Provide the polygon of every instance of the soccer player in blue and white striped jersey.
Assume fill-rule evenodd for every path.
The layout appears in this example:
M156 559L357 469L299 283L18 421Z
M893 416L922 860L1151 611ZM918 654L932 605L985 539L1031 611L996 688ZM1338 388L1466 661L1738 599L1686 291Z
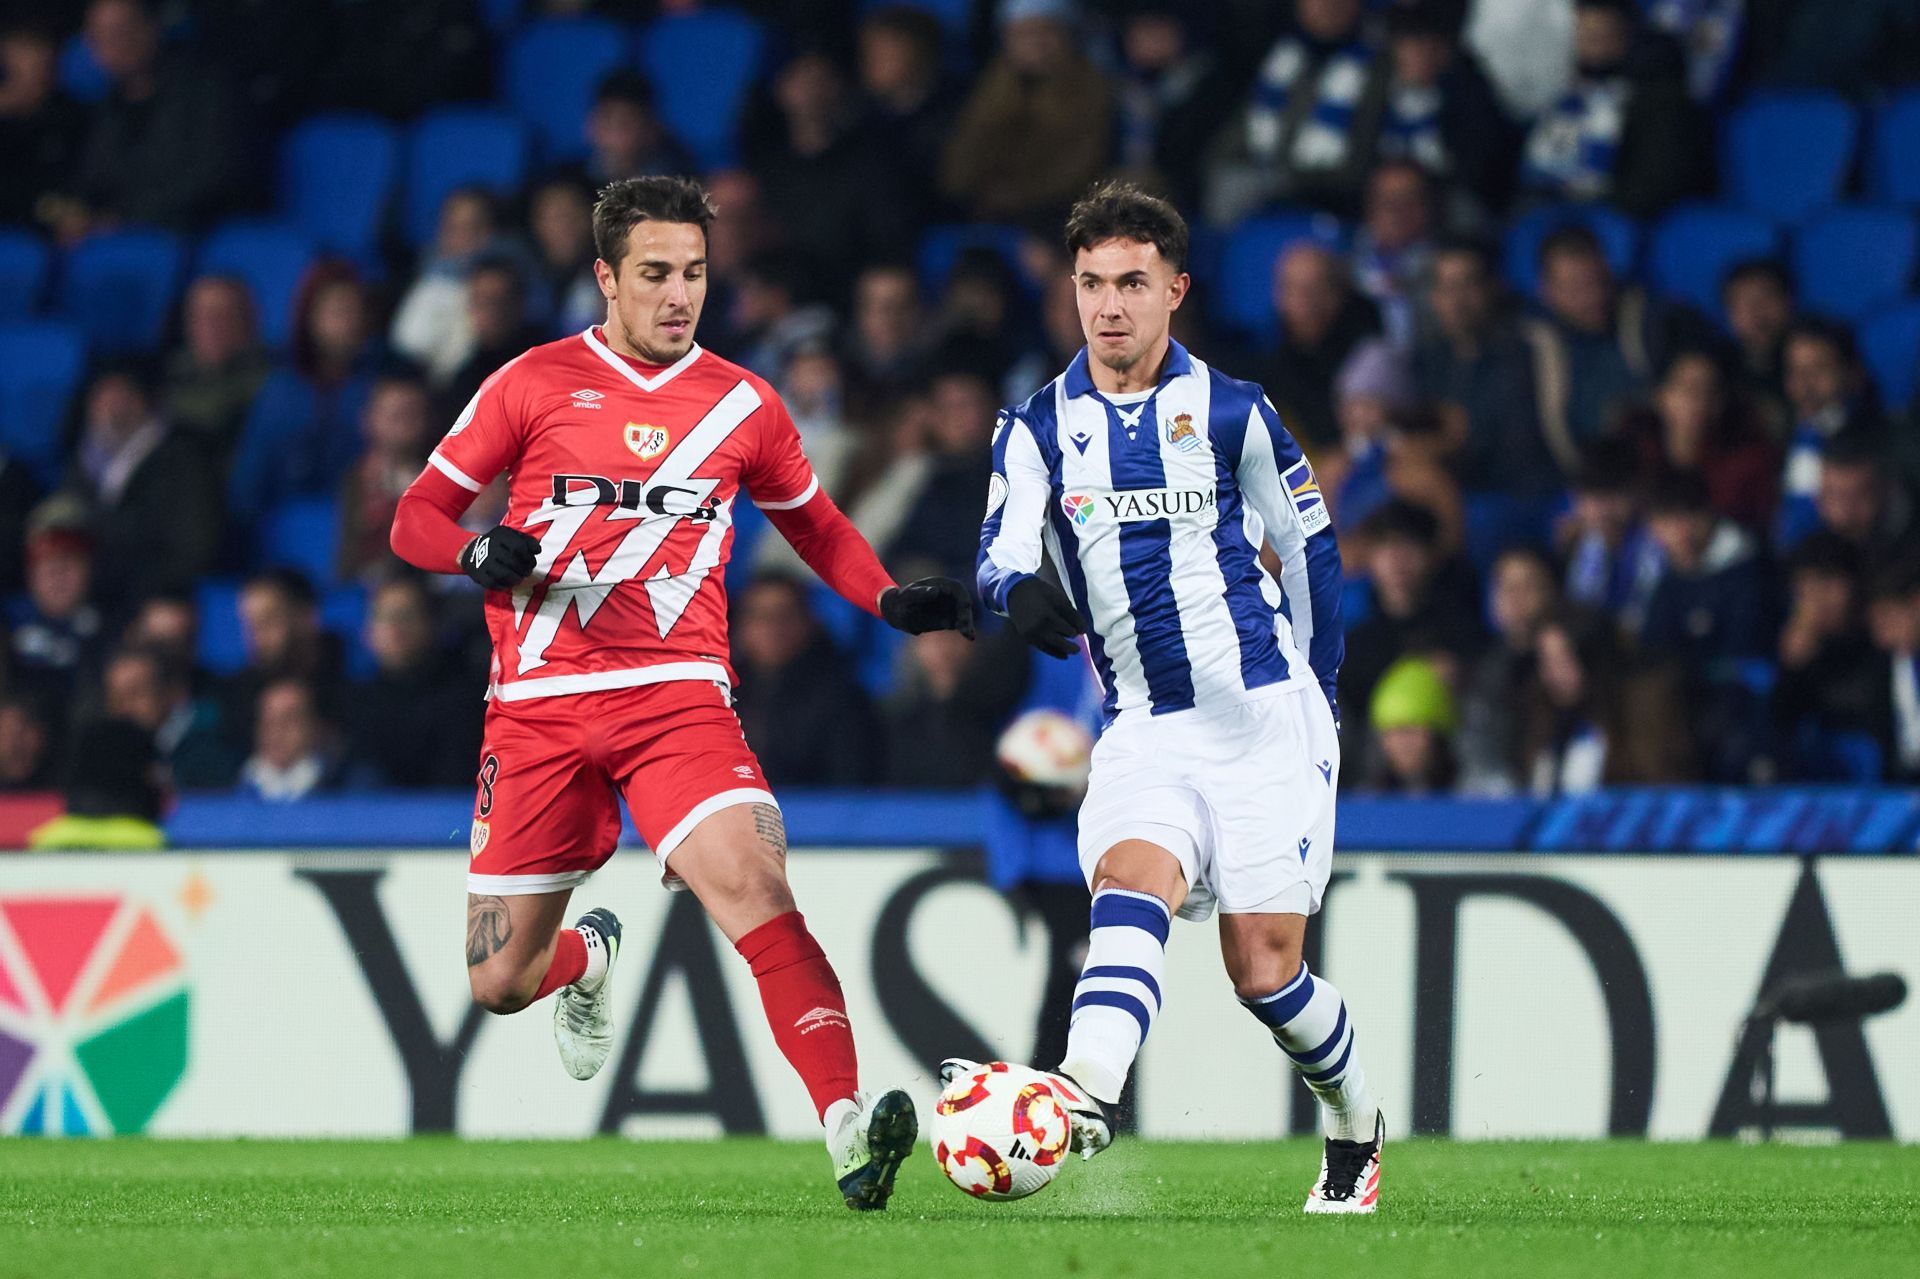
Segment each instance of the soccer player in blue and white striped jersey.
M1056 380L1000 416L977 577L982 597L1036 647L1063 658L1083 645L1104 690L1107 727L1096 747L1079 829L1080 858L1092 891L1090 951L1076 993L1067 1054L1051 1078L1073 1102L1076 1147L1089 1156L1112 1140L1107 1116L1160 1007L1165 943L1173 916L1202 921L1217 908L1225 966L1244 1005L1265 1025L1321 1102L1327 1152L1307 1212L1373 1212L1384 1126L1366 1086L1353 1027L1340 993L1301 962L1307 918L1318 910L1330 871L1339 753L1334 691L1343 652L1340 557L1314 472L1260 388L1211 368L1170 338L1170 318L1188 293L1186 226L1172 206L1123 184L1098 188L1074 208L1066 230L1087 346ZM1261 562L1268 546L1280 565L1277 579ZM1062 586L1040 575L1047 559Z

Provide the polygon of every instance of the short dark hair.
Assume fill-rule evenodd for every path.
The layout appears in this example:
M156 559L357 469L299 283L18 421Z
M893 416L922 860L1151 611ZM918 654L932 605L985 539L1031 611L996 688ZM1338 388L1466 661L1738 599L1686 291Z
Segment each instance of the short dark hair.
M1807 536L1788 557L1789 573L1809 572L1826 576L1844 577L1859 586L1864 566L1862 554L1855 545L1836 533L1823 530Z
M691 178L664 176L645 176L617 180L602 188L593 209L593 234L596 254L617 273L633 226L647 220L698 225L705 234L717 212L707 189Z
M1430 256L1435 259L1444 255L1463 255L1474 258L1482 271L1490 276L1497 270L1497 255L1492 245L1483 238L1468 234L1453 233L1440 235L1434 240Z
M1855 367L1859 362L1858 347L1852 331L1843 324L1818 316L1806 316L1795 320L1789 327L1784 338L1783 346L1802 340L1818 341L1830 345L1845 364Z
M1536 258L1537 264L1543 272L1551 258L1564 253L1571 253L1606 260L1605 248L1597 233L1588 225L1575 221L1557 226L1541 240Z
M1679 470L1661 476L1648 487L1647 508L1650 515L1687 515L1709 513L1713 510L1708 484L1702 475L1692 470Z
M1734 263L1723 273L1720 283L1720 291L1723 298L1732 287L1750 280L1765 280L1774 284L1790 297L1795 293L1794 281L1787 267L1780 259L1770 256L1744 258Z
M651 112L657 103L654 87L648 78L636 70L623 68L611 72L598 81L593 101L596 107L607 102L619 102Z
M318 608L318 594L310 578L299 570L289 567L274 567L254 574L243 583L242 591L264 588L280 594L291 603L299 607Z
M1882 565L1871 579L1869 597L1873 600L1905 600L1920 594L1920 557L1902 556Z
M1411 542L1430 550L1439 546L1440 526L1437 518L1428 508L1403 499L1396 498L1388 501L1375 510L1362 524L1362 534L1377 541L1396 540Z
M1170 202L1149 194L1133 183L1113 181L1099 184L1072 207L1065 226L1065 241L1070 257L1107 240L1120 239L1153 245L1177 273L1185 268L1189 245L1189 230L1183 218Z
M1867 469L1887 478L1890 460L1886 449L1870 435L1856 432L1842 432L1827 443L1821 452L1821 466L1845 469Z

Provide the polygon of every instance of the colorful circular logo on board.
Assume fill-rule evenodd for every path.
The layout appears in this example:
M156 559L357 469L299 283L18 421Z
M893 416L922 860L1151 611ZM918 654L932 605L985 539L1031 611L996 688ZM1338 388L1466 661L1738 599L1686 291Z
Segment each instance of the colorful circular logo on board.
M1076 526L1085 526L1093 514L1095 506L1094 499L1086 495L1068 493L1061 498L1062 510Z
M185 1073L190 1005L181 954L149 907L119 896L0 896L0 1132L52 1135L88 1135L141 1132Z
M624 429L625 441L630 450L643 460L650 460L663 452L670 442L670 434L666 429L651 425L628 422Z

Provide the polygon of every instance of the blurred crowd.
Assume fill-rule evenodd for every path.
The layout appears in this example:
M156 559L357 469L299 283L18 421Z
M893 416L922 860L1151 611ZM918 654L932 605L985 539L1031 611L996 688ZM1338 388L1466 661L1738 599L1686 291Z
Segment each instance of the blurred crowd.
M1881 401L1848 326L1806 311L1788 266L1766 255L1730 264L1713 313L1658 296L1623 272L1599 230L1577 217L1549 227L1517 263L1506 230L1538 208L1605 206L1642 219L1715 190L1716 119L1755 87L1787 84L1878 95L1911 81L1920 65L1920 17L1906 0L1295 0L1008 0L974 5L957 29L917 6L742 3L773 37L729 163L704 173L719 205L701 344L768 377L786 399L823 483L900 578L932 571L972 580L995 412L1054 377L1082 343L1058 227L1066 206L1100 175L1125 173L1172 197L1196 223L1196 289L1176 332L1201 357L1262 384L1315 463L1346 557L1348 646L1340 690L1349 787L1396 792L1572 794L1615 783L1920 780L1920 430L1911 405ZM599 81L582 124L586 153L511 190L455 189L418 253L392 235L370 257L322 259L300 280L288 342L271 345L246 282L217 272L188 279L163 346L95 361L73 402L54 483L0 454L0 790L46 789L116 753L162 790L237 788L276 801L359 787L466 787L477 755L488 649L470 584L405 572L385 545L396 498L481 380L522 350L600 319L589 219L596 183L631 174L699 171L658 107L675 89L623 68ZM433 104L491 98L501 7L460 0L292 4L35 0L0 24L0 217L65 246L128 223L197 233L268 198L253 176L279 132L313 111L353 109L404 120ZM743 524L730 573L740 716L772 783L972 787L991 775L996 732L1021 705L1075 692L1003 632L893 641L821 591L787 549ZM316 500L330 511L331 562L296 571L260 552L275 513ZM1212 253L1243 220L1284 206L1311 228L1252 265ZM519 18L590 12L634 22L700 6L663 0L551 0ZM228 581L239 651L216 670L207 663L210 580ZM109 81L97 102L67 97L57 67L75 33ZM482 530L503 508L497 487L468 516Z

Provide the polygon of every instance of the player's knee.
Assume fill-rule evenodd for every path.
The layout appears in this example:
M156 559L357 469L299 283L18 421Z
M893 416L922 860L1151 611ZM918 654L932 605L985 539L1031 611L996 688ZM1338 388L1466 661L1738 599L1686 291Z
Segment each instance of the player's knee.
M489 1012L498 1015L506 1015L521 1011L531 1003L537 986L537 978L530 980L526 974L490 965L483 965L469 969L470 985L474 1002Z
M1236 994L1241 999L1261 999L1280 990L1295 978L1301 968L1301 956L1295 948L1272 948L1241 956L1231 965L1229 974Z

